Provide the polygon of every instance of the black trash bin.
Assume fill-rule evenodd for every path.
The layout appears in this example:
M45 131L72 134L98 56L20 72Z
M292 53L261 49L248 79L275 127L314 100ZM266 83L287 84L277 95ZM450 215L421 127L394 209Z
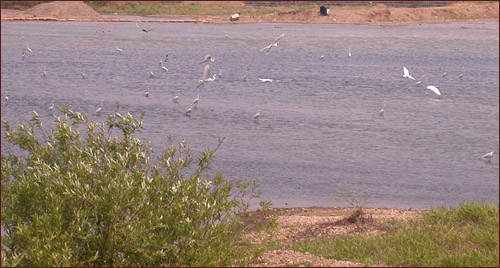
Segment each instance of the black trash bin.
M320 6L320 13L322 16L326 16L328 15L327 10L328 9L324 6Z

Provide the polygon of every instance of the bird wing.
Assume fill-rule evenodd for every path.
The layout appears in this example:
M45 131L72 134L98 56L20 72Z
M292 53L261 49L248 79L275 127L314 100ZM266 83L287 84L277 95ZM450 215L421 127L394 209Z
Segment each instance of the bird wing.
M432 90L435 94L440 95L441 95L441 94L438 88L434 86L429 86L426 88Z
M269 45L259 50L262 51L263 51L270 48L272 45L273 44Z
M204 81L208 79L210 75L210 67L208 63L204 68L203 77L202 81L203 80Z
M489 152L491 153L488 153L482 156L482 158L487 158L493 156L493 152Z
M405 67L403 67L404 75L405 77L409 76L409 70Z

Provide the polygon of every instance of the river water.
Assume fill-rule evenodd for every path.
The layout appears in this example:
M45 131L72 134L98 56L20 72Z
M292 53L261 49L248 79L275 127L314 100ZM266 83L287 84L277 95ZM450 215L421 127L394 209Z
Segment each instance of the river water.
M51 114L47 110L53 100L56 107L64 103L100 122L115 110L115 101L120 101L121 109L137 116L144 110L145 130L136 137L151 140L157 153L168 144L167 136L171 134L176 142L185 138L194 154L217 145L217 137L226 136L225 142L216 155L214 170L221 171L228 179L257 180L264 197L278 207L347 205L335 190L356 190L356 199L368 207L425 209L440 206L456 206L462 202L474 200L499 203L499 171L498 150L499 122L499 24L494 22L473 22L392 26L284 24L242 24L230 25L145 23L139 26L154 30L146 34L131 23L53 22L2 22L1 27L1 57L2 119L15 123L30 118L33 110L38 111L45 123L51 120ZM196 88L205 64L199 64L208 53L216 59L210 63L212 74L222 72L222 78ZM282 33L286 34L269 53L259 51ZM184 113L199 93L199 105L188 118ZM418 87L413 80L402 78L404 65L423 87ZM17 151L5 141L2 129L2 154ZM423 89L428 85L440 86L442 97ZM486 163L480 156L491 151L496 152L491 163ZM158 63L167 55L168 72L162 72ZM101 117L92 114L103 100L104 104ZM32 50L22 61L21 53L27 43ZM261 109L259 124L251 119ZM377 115L387 101L384 118ZM271 83L261 83L258 78L276 79ZM180 89L179 104L171 102ZM5 105L4 92L8 90L9 104ZM151 96L147 99L144 93L148 87ZM349 46L353 57L348 57ZM150 79L150 71L156 76ZM80 76L85 71L87 78Z

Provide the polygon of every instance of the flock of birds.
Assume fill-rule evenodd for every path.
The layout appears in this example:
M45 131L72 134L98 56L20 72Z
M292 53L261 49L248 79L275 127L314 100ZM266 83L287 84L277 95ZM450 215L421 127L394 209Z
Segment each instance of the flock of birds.
M207 63L204 68L202 78L198 82L196 89L207 83L215 81L217 77L216 73L210 76L211 70L209 62L214 62L215 58L208 53L199 64ZM268 45L259 50L262 52L269 52L274 47L278 47L278 41L286 35L283 33ZM189 108L185 112L185 116L190 116L194 109L196 109L199 102L200 95L198 94L196 99L193 100ZM430 90L438 96L442 96L439 86L429 85L425 89ZM407 78L416 81L416 79L412 76L407 68L403 66L403 78ZM167 62L168 58L168 54L166 54L165 59L159 61L160 69L166 72L170 70L165 66L163 62ZM490 163L495 151L491 151L481 157ZM32 53L33 51L27 43L25 48L22 49L22 60L24 60L26 54L25 51ZM384 117L387 101L384 99L383 107L378 113L379 117ZM102 110L104 105L104 101L101 101L101 105L95 110L94 114L100 116ZM257 123L261 114L261 110L259 110L253 115L252 119ZM258 78L258 80L264 83L279 81L269 78ZM177 95L172 99L173 103L179 103L180 91L179 89ZM53 100L47 109L50 113L53 111L55 104ZM147 33L154 30L152 29L143 29L136 23L136 27ZM5 104L8 105L9 101L8 92L5 90ZM44 66L42 73L43 77L47 77L46 66ZM82 73L82 77L84 80L87 76L85 68ZM116 51L123 52L123 49L119 48L115 42ZM352 50L349 46L348 57L352 57ZM149 97L150 93L148 88L145 93L145 97ZM415 86L421 86L422 81L415 82ZM150 78L155 77L154 73L150 70ZM463 74L459 73L459 79L463 81ZM218 77L222 78L222 71L219 71ZM322 60L326 57L322 54L319 58ZM442 77L446 77L447 72L443 72ZM245 73L243 80L245 81L247 77ZM228 36L227 32L225 32L226 39Z

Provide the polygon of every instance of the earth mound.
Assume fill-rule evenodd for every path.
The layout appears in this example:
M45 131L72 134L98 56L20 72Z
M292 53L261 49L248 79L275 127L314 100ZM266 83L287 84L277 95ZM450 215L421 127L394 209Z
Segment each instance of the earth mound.
M99 18L100 14L93 9L82 1L54 1L56 2L43 3L32 7L26 10L25 13L27 15L31 15L35 17L49 17L65 19L86 18Z

